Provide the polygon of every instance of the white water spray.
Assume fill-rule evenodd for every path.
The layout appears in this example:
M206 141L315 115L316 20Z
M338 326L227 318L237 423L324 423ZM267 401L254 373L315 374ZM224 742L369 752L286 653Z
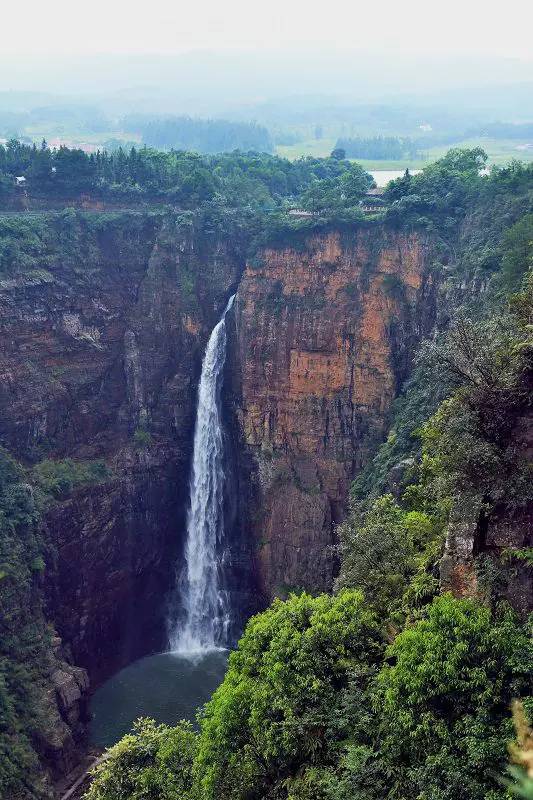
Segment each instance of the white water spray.
M226 644L231 617L228 596L221 586L222 550L224 542L224 458L221 416L221 400L222 378L226 354L226 316L233 304L235 294L230 299L220 320L211 333L204 356L199 386L190 487L190 505L187 521L187 535L185 551L185 566L179 581L179 597L185 616L179 621L171 617L169 621L169 643L172 651L183 653L200 653Z

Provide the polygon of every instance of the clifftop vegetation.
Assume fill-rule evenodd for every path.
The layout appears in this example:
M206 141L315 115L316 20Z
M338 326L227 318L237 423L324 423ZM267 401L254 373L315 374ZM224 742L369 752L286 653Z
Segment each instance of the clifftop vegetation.
M83 195L122 203L149 202L165 202L185 208L194 208L203 203L215 202L232 207L254 206L268 210L299 199L300 195L316 183L338 179L345 174L365 174L365 186L372 186L372 179L358 167L344 160L305 158L294 161L255 152L237 152L208 156L177 150L164 152L146 147L88 154L81 150L64 147L49 149L45 143L39 148L12 140L0 147L0 205L21 199L23 191L36 198L76 199ZM347 184L352 199L355 186Z

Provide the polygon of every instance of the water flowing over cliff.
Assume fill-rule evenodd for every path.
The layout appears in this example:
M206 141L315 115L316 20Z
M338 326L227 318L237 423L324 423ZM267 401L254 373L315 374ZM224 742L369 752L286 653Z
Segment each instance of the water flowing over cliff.
M229 559L224 527L224 440L221 411L221 395L223 372L226 354L226 316L231 309L236 295L232 295L219 321L211 333L204 356L198 394L190 488L190 506L187 519L187 536L185 550L185 563L180 570L176 592L172 600L168 623L170 648L174 651L185 653L206 651L227 643L231 614L228 594L223 585L223 563ZM180 620L180 604L184 610L184 618Z

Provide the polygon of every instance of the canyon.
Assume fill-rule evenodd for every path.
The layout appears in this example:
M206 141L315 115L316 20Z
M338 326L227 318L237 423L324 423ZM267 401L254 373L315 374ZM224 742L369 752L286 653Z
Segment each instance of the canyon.
M134 658L165 648L166 602L183 558L196 400L202 357L210 334L232 294L237 293L227 320L228 341L223 393L228 479L224 503L225 527L231 534L231 573L228 584L237 610L234 639L249 615L292 590L330 591L336 572L335 527L345 516L351 483L387 435L392 405L411 369L417 345L433 331L438 311L441 274L435 267L435 242L428 233L398 231L379 222L295 236L291 242L267 243L253 251L247 221L230 214L216 221L201 213L160 212L65 212L45 215L43 224L50 232L40 267L19 268L0 279L0 444L30 470L45 460L104 461L107 472L98 480L77 485L48 501L39 525L46 568L36 581L38 612L55 628L46 688L51 730L42 732L39 753L55 778L72 768L83 751L88 691ZM448 560L462 564L460 535L456 546L449 537Z

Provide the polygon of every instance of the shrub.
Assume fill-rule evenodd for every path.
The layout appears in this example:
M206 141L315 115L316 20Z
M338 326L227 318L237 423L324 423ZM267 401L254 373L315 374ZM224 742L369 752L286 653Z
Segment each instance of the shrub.
M336 585L363 590L366 599L382 616L394 616L397 611L406 611L404 597L417 573L425 572L425 559L433 543L439 538L440 526L436 520L423 511L407 511L401 508L391 495L384 495L376 500L366 513L360 505L354 504L346 521L338 528L341 556L341 571ZM437 589L437 580L428 575L424 588L430 597Z
M335 763L340 742L348 735L347 716L343 707L343 692L356 674L359 685L365 686L382 650L381 638L373 614L365 609L360 592L346 591L335 597L323 595L313 598L306 594L291 597L285 602L276 600L270 609L249 622L236 652L232 653L226 678L202 713L200 743L195 772L199 795L206 800L240 800L246 798L285 797L302 769Z
M151 719L140 719L134 725L133 731L108 750L107 758L93 770L94 777L86 800L186 800L191 797L192 767L197 747L197 736L188 722L182 722L176 726L158 725Z
M380 717L380 749L393 775L390 795L412 798L427 797L436 800L481 800L505 797L505 792L498 790L496 776L504 770L506 759L506 746L512 731L509 710L512 698L525 696L531 689L533 650L531 641L508 611L495 617L486 607L472 600L456 600L449 594L435 599L429 609L428 617L405 629L390 647L386 655L387 661L377 678L373 704Z
M133 438L135 445L138 449L146 448L150 446L152 442L152 437L150 432L144 428L137 428L134 433Z
M33 476L37 484L43 491L56 497L60 497L72 491L75 486L99 483L108 479L111 472L103 460L87 461L76 461L72 459L56 460L48 459L36 465L33 469Z

